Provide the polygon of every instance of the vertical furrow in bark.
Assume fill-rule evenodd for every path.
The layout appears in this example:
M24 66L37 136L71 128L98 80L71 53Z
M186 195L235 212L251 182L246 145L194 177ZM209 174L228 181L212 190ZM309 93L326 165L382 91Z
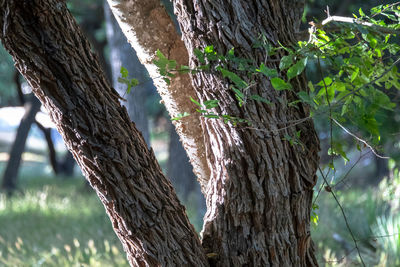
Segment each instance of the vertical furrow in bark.
M29 1L11 0L0 0L0 40L13 57L17 68L28 81L33 91L47 109L69 149L73 154L81 169L101 200L110 218L115 231L122 243L131 266L207 266L205 256L196 233L187 218L184 207L180 204L170 183L162 173L152 151L148 149L141 135L130 121L125 108L120 106L118 93L109 86L95 56L91 51L90 46L63 2L56 0L33 0Z
M212 99L220 100L216 113L230 115L249 120L252 124L251 129L245 125L234 126L218 120L204 119L206 138L210 142L206 149L212 171L207 194L207 205L208 209L203 230L203 247L213 256L212 261L216 266L312 266L317 264L314 256L310 235L310 208L318 161L319 142L311 120L289 128L290 122L308 116L307 107L300 104L296 109L283 103L289 103L296 99L295 93L274 90L268 79L261 77L253 77L254 86L248 89L248 95L257 94L271 101L271 105L251 100L247 101L243 108L239 106L227 80L217 73L198 73L192 77L200 101ZM192 49L213 45L218 52L223 54L233 47L237 56L251 60L257 66L265 62L268 67L278 69L277 63L282 55L275 56L271 62L266 57L265 52L252 46L262 34L273 45L278 45L278 41L285 45L290 45L294 40L302 10L302 1L290 0L251 1L233 0L228 2L221 0L212 1L198 0L175 0L174 4L183 35L185 44L190 54L190 63L193 67L198 63ZM299 145L291 146L284 138L285 133L293 137L297 131L301 131L301 140L305 148ZM291 80L295 91L307 90L304 76ZM231 69L244 80L250 82L248 73L236 70L232 64ZM282 72L281 76L286 78L286 73Z
M146 1L134 0L107 0L116 19L121 27L129 42L135 50L140 61L148 70L150 77L154 79L154 83L171 117L175 117L180 113L188 112L192 115L173 122L177 132L188 155L203 192L205 191L209 177L210 171L206 161L204 143L202 131L200 124L199 114L196 110L196 105L191 102L189 96L195 97L195 93L188 75L178 75L174 78L169 85L161 78L156 66L152 62L158 48L169 59L176 60L179 65L188 65L188 53L180 37L176 31L173 23L159 0L150 0Z

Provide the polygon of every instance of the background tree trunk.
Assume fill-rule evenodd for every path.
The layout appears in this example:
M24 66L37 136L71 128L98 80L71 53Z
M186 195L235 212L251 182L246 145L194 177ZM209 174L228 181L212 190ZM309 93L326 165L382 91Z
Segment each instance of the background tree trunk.
M114 17L106 1L105 0L104 5L105 16L107 25L107 37L110 49L110 61L112 76L112 80L113 86L121 96L128 100L121 103L127 108L129 116L143 136L147 144L150 145L150 138L147 114L145 105L146 101L146 91L148 93L156 90L144 66L142 65L137 57L135 52L130 45ZM138 79L141 83L137 86L135 86L129 94L126 93L127 87L125 84L118 82L118 78L121 77L120 70L122 66L127 69L129 73L129 77Z
M67 150L65 155L58 165L59 165L59 173L65 177L72 177L74 174L75 161L71 152Z
M229 68L249 84L255 84L246 91L249 95L256 94L271 101L271 106L258 101L248 100L244 106L240 107L228 82L221 74L201 72L193 76L194 87L201 102L217 98L220 102L215 112L245 119L251 122L251 129L245 125L234 126L219 119L204 119L202 124L206 139L207 158L211 171L210 181L206 190L207 210L203 232L203 246L207 253L212 253L215 266L313 266L317 264L310 236L310 210L318 163L318 139L311 120L291 127L290 122L309 116L307 107L300 104L295 108L281 103L289 103L296 100L296 95L289 91L278 91L273 89L269 80L258 75L251 80L247 72L236 69L234 64L230 64ZM233 0L228 3L222 0L210 1L174 0L174 6L193 68L197 63L197 58L193 53L194 48L200 49L212 44L217 52L225 54L234 47L235 55L247 59L257 67L263 62L269 67L279 70L278 66L281 54L271 60L262 49L252 46L263 36L274 46L279 46L279 42L285 45L295 43L294 35L298 28L302 14L303 2L294 0L251 1ZM295 91L307 91L307 84L303 75L291 81ZM284 139L284 135L294 136L300 130L302 145L291 145ZM280 72L281 77L286 77L286 72Z
M182 202L189 204L191 207L196 209L195 215L197 216L196 220L201 221L204 215L206 209L205 200L195 176L191 165L177 133L176 133L174 125L170 124L169 134L170 138L168 152L169 156L167 166L167 177L170 178L173 185Z
M15 139L11 147L9 154L9 159L6 166L3 176L2 185L3 190L10 194L16 189L16 183L19 169L21 161L22 154L25 148L26 141L31 127L35 120L35 115L39 112L41 105L40 101L32 94L30 99L25 105L25 113L20 123L16 133Z
M148 149L141 135L130 121L125 108L120 106L118 93L108 85L104 73L84 36L64 3L57 0L34 0L30 1L8 0L0 0L0 40L12 56L18 69L25 77L40 100L46 108L85 176L101 200L110 218L115 231L122 243L131 265L138 266L207 266L207 260L193 227L188 221L184 208L179 202L170 183L162 173L152 151Z

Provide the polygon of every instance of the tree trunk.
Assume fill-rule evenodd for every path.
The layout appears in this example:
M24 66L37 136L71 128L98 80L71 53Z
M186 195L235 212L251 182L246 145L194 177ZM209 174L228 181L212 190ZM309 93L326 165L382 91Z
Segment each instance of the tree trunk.
M131 265L136 266L207 266L207 260L193 227L188 221L184 208L179 202L170 183L162 173L152 151L148 149L141 135L130 121L125 108L120 106L118 93L109 86L95 56L91 51L90 46L63 1L53 0L33 0L29 1L11 0L0 0L0 40L12 56L18 69L25 77L40 100L49 112L52 119L85 176L101 200L124 247Z
M145 106L146 98L146 91L154 91L155 88L145 68L138 59L135 52L130 45L114 17L107 3L105 1L104 6L105 16L107 24L107 37L110 49L110 61L112 76L112 80L113 86L121 96L128 100L121 103L127 108L130 119L134 122L137 128L142 134L147 144L150 145L150 138L148 120ZM142 83L137 86L136 85L128 95L126 91L128 86L117 81L120 76L121 78L120 70L122 66L127 69L130 77L138 79Z
M21 161L22 154L25 148L26 141L31 127L35 120L36 114L40 111L41 104L37 98L33 94L30 100L25 105L25 113L20 123L13 143L11 149L9 153L9 159L6 166L3 176L2 185L2 189L6 191L10 195L16 188L16 182Z
M188 102L189 97L196 97L188 75L179 75L171 81L169 85L163 80L162 80L156 66L152 63L155 54L158 49L168 57L176 60L178 64L188 65L188 54L184 45L164 7L160 5L160 0L107 0L114 15L131 45L135 50L140 61L144 64L155 84L165 106L171 117L176 117L180 113L189 112L193 115L173 122L179 135L180 136L203 192L206 190L210 172L205 155L204 139L200 122L199 115L196 111L197 106L189 100Z
M271 105L251 100L240 108L233 91L229 89L229 82L216 72L195 74L192 78L198 98L202 101L213 99L221 100L215 112L245 119L251 122L251 128L244 125L236 127L219 119L204 119L202 124L206 139L207 158L211 169L211 175L206 194L207 210L203 232L203 246L207 253L213 253L216 266L313 266L317 264L310 236L310 212L318 162L318 139L311 120L294 126L289 123L308 116L307 106L299 104L297 108L281 103L289 103L297 99L295 94L289 91L278 91L273 89L269 80L262 76L253 77L251 81L247 72L235 69L233 65L229 67L244 80L255 85L248 89L249 95L257 94L271 101ZM210 1L198 0L194 1L176 0L174 6L183 34L183 39L188 50L192 67L197 64L197 58L193 53L194 48L203 48L208 45L214 45L215 50L225 55L231 48L235 47L235 55L248 59L257 67L263 62L269 67L279 70L278 63L282 54L270 61L264 50L253 46L262 34L274 46L295 44L294 34L298 29L303 7L302 1L290 0L253 1L233 0L228 2L221 0ZM291 81L295 91L307 91L307 85L304 75ZM291 145L284 139L284 135L295 136L296 131L301 131L301 141L303 145ZM286 72L280 72L281 77L286 77Z

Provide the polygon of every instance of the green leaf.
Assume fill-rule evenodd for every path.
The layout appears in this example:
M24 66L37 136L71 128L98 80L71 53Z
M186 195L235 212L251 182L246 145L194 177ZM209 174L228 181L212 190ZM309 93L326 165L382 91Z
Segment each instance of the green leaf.
M205 64L206 63L205 61L205 57L203 53L203 52L196 48L194 50L195 57L196 56L201 64Z
M351 75L351 77L350 81L352 82L358 77L360 70L358 67L353 72Z
M191 71L190 67L185 65L181 65L179 71L180 73L185 74L189 73Z
M322 87L326 86L324 85L328 86L332 83L332 79L329 77L325 77L324 79L317 84L318 85Z
M314 92L315 90L313 83L310 81L308 83L308 87L310 90L310 92Z
M134 87L138 85L139 83L140 82L136 79L134 78L130 80L130 86Z
M205 104L206 109L209 109L214 108L218 106L219 100L215 100L215 99L213 100L208 100L203 102L204 106Z
M239 106L242 107L244 103L244 94L239 90L233 87L232 86L232 90L235 92L235 96L236 98L239 102Z
M287 76L289 80L302 73L305 68L307 64L307 57L303 58L297 62L293 66L289 68L287 72Z
M368 33L366 37L367 37L367 41L368 40L371 47L371 48L375 48L376 47L378 42L376 38L370 33Z
M271 79L271 83L274 88L275 89L279 91L282 90L290 90L292 87L290 83L288 83L281 79L277 77Z
M177 64L176 60L169 60L168 63L168 69L170 70L174 70L175 69Z
M204 48L204 52L207 54L214 53L214 49L213 45L208 45L210 46L207 46Z
M308 93L304 91L301 91L297 93L298 97L302 100L301 101L311 106L314 106L315 104L314 100Z
M120 71L122 78L127 78L129 74L127 69L124 67L122 65Z
M186 112L182 113L177 114L177 116L172 118L172 119L170 120L175 121L179 120L190 115L190 113Z
M215 114L204 114L203 116L207 118L214 118L215 119L221 117Z
M202 108L202 105L197 101L190 96L190 98L191 102L192 102L201 108Z
M335 168L333 162L329 162L328 166L329 166L330 169L335 170Z
M129 84L127 79L125 78L118 77L117 81L120 83L127 84L128 85Z
M279 68L282 70L289 68L293 63L293 56L291 55L286 56L282 57L280 63Z
M229 78L239 89L243 89L249 86L248 85L243 79L242 79L237 75L236 74L225 69L221 67L216 68L221 72L224 78Z
M170 79L168 78L163 78L163 80L168 84L166 85L170 85Z
M343 151L343 147L342 143L338 142L333 142L333 147L330 147L328 150L328 155L337 155L342 157L344 161L345 165L349 160L349 159L346 154L344 150Z
M358 151L362 151L361 147L359 143L357 143L356 147Z
M169 62L169 60L164 56L160 50L158 50L156 51L156 55L158 59L153 60L153 62L158 68L161 75L164 76L166 75L167 71L166 67Z
M266 76L270 78L273 78L278 76L278 73L276 69L271 69L267 67L262 63L263 64L261 64L259 69L256 69L257 72L260 72Z
M256 101L258 101L262 102L266 104L270 104L272 103L268 100L258 95L251 95L250 98Z
M361 17L362 15L362 17L366 16L364 12L363 12L361 8L359 8L359 13Z

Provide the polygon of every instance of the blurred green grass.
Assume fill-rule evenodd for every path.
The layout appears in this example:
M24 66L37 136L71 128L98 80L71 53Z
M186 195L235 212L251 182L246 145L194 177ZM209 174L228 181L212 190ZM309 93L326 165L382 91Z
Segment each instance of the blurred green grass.
M25 189L8 199L4 195L0 195L0 266L124 266L128 266L122 247L112 228L109 220L102 205L94 193L86 188L83 178L65 180L50 178L29 177L21 180L20 188Z
M391 267L395 267L400 266L400 173L398 169L392 169L390 176L381 181L377 187L372 187L365 189L353 188L336 192L339 202L342 206L346 214L348 222L358 245L362 257L366 266ZM338 205L329 192L323 191L322 192L316 203L320 207L315 211L318 215L319 219L318 225L311 228L312 238L317 249L317 256L320 266L361 266L357 251L352 237L347 228L344 218Z

